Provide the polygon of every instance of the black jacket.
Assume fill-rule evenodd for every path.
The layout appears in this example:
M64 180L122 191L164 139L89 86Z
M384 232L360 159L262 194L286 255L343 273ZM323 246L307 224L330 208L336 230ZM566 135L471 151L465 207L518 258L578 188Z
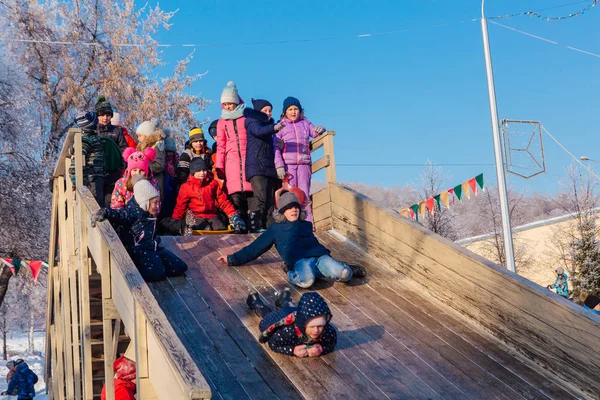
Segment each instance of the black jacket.
M111 125L111 124L106 125L98 124L97 132L99 136L103 136L111 138L120 148L121 152L126 149L128 145L121 127Z
M155 236L157 219L139 206L133 196L127 203L125 207L121 209L113 209L107 208L109 221L114 224L118 224L123 226L122 240L124 244L131 244L134 250L151 250L156 251L160 243L160 237Z
M274 128L274 121L262 112L249 108L244 109L245 125L247 134L246 157L245 169L246 173L246 178L248 181L254 176L264 176L276 178L277 176L274 159L275 155L274 150L274 135L276 132Z
M282 326L276 329L269 339L268 343L271 349L276 352L288 355L293 355L294 347L303 344L312 344L319 343L323 348L322 355L332 352L336 346L337 340L336 330L329 322L332 316L329 308L324 299L316 292L303 293L297 307L292 307L282 308L272 312L263 318L258 326L261 331L265 331L272 325L284 318L290 314L295 313L295 321L293 324ZM328 322L320 338L312 340L305 335L305 329L309 320L320 315L326 315Z

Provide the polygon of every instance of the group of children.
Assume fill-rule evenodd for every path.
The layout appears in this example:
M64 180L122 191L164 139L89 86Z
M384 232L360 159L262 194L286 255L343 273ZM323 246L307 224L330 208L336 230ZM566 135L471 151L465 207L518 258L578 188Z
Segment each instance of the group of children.
M248 107L239 96L237 88L233 82L228 82L221 95L221 118L209 125L209 133L215 141L212 149L208 147L203 130L197 127L191 128L183 153L177 154L175 143L169 132L159 127L158 120L144 121L136 130L138 142L134 149L125 137L125 129L110 125L114 115L111 105L104 99L96 105L95 112L87 111L79 114L74 122L83 130L84 183L92 191L102 208L92 217L92 226L107 218L114 226L144 279L154 281L182 274L187 270L187 265L174 254L161 247L157 230L162 234L187 234L193 230L226 230L230 225L236 233L253 232L262 233L253 243L233 254L219 258L220 262L231 266L243 264L255 259L275 245L284 262L282 266L291 284L307 289L319 278L329 278L343 282L367 274L361 266L342 263L330 257L330 251L319 243L314 233L310 196L311 170L310 140L326 132L323 126L315 126L304 117L304 111L299 99L290 96L284 100L281 117L277 123L272 117L273 105L266 100L252 100L253 108ZM265 307L254 292L248 297L248 305L264 317L261 327L274 350L303 357L322 354L332 350L335 343L335 332L327 327L331 316L322 298L315 293L301 299L297 309L288 305L268 316L264 313ZM121 152L119 160L123 160L118 177L107 167L117 148ZM275 194L282 181L286 181L294 189L282 192L276 204ZM284 339L285 326L295 326L290 338ZM107 188L111 194L107 202ZM320 301L324 306L314 307ZM114 161L110 168L117 169Z

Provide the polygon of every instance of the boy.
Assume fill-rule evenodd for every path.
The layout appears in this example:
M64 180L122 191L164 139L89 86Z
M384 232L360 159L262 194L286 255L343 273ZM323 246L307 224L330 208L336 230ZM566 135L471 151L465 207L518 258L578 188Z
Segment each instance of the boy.
M237 233L247 228L236 210L216 181L212 179L211 174L209 174L209 164L204 158L198 157L189 162L190 175L187 180L180 188L173 214L173 219L185 222L185 214L189 207L193 214L193 221L189 224L193 230L226 230L227 226L218 214L220 209L229 217L229 221Z
M555 281L552 285L548 285L548 289L555 289L556 293L561 296L568 299L569 298L568 277L564 270L564 268L559 266L555 270L557 277Z
M176 173L179 185L183 185L187 180L190 174L190 164L193 159L200 157L210 162L211 158L211 150L206 146L206 142L202 128L194 127L189 132L189 138L185 145L185 149L179 158Z
M258 316L262 318L259 325L261 332L258 340L262 343L268 342L271 349L276 352L301 358L324 355L333 351L337 342L337 335L334 327L329 323L332 317L331 311L323 298L317 292L309 292L302 295L297 307L292 302L287 288L280 293L275 304L283 306L274 312L260 300L256 292L249 294L247 302L248 306L255 311Z
M279 199L278 209L279 219L283 218L283 222L275 222L251 244L231 255L218 257L218 261L229 266L238 266L254 260L267 251L275 244L277 250L284 261L283 267L291 284L304 288L310 288L317 278L332 278L337 281L346 282L353 277L360 278L366 276L366 270L361 265L348 265L330 257L330 251L319 243L313 232L312 223L304 220L300 210L301 205L297 197L291 192L284 192Z

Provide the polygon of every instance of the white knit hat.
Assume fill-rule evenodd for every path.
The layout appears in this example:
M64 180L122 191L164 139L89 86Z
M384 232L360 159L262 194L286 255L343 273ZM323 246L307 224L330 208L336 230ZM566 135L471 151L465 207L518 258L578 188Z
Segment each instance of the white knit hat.
M161 196L159 192L147 179L141 179L134 183L134 197L139 206L145 211L148 211L149 205L149 201L153 198ZM139 174L135 177L140 176Z
M226 103L240 104L240 99L238 94L238 90L235 83L232 81L227 82L227 86L223 89L221 97L221 104Z
M111 124L114 126L121 126L122 123L120 114L114 111L113 116L111 119Z
M149 136L153 134L156 130L157 129L157 125L156 120L153 119L149 121L144 121L140 124L136 130L136 135L140 136Z

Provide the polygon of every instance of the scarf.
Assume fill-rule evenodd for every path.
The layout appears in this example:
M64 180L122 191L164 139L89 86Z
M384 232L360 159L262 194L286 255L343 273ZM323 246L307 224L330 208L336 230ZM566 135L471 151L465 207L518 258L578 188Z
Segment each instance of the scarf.
M246 109L246 105L245 103L241 103L232 111L222 110L221 118L225 120L234 120L242 117L244 112L245 107Z

